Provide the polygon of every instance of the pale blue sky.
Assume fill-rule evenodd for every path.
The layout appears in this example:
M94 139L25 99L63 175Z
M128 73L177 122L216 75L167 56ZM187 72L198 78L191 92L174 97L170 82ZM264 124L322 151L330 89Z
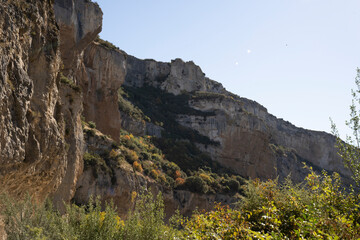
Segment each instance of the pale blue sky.
M289 121L297 126L320 131L330 131L329 116L333 118L342 133L347 132L344 122L348 117L348 107L351 103L350 90L355 87L354 80L356 73L356 68L360 66L360 0L225 0L143 0L123 1L97 0L104 13L103 30L100 36L132 55L142 59L147 58L168 62L172 59L181 58L186 61L192 60L201 67L208 77L221 83L230 91L240 96L252 99L263 105L274 115Z

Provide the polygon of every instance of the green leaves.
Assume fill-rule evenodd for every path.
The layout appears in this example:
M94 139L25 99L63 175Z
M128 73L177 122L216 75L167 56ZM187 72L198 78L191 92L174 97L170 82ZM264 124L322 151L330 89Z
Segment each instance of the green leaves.
M346 125L353 131L353 136L346 136L346 142L343 142L340 138L339 133L334 122L330 119L331 123L332 133L336 136L337 140L335 145L338 150L338 155L343 159L345 166L350 170L353 179L358 187L360 187L360 113L358 109L360 105L360 69L357 69L357 75L355 81L357 88L356 90L352 90L352 103L350 106L350 120L346 121Z
M311 168L307 167L310 172L303 183L296 185L288 181L280 185L275 179L263 182L257 180L247 182L245 193L246 195L240 204L238 209L230 209L225 206L218 205L214 211L203 213L195 213L191 219L183 223L186 239L358 239L360 235L360 221L358 196L353 192L347 193L341 187L340 178L337 173L330 175L325 172L317 175Z

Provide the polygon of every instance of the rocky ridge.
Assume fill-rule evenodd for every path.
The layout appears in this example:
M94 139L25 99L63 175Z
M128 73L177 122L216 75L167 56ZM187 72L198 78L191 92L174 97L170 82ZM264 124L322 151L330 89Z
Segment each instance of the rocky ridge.
M141 60L128 55L121 51L114 51L119 55L123 56L124 62L118 65L125 66L125 73L124 86L140 89L150 86L176 96L187 95L191 96L187 104L194 109L208 114L208 116L201 115L177 114L177 122L183 126L192 129L213 141L218 145L197 143L198 147L209 154L212 158L223 166L235 169L236 173L246 177L266 179L278 176L283 179L291 173L293 181L301 181L307 173L302 168L304 162L318 169L324 169L330 171L337 171L345 177L350 175L348 170L344 168L342 161L337 155L334 147L335 137L327 133L307 130L297 127L268 113L266 108L255 102L235 95L225 90L221 84L206 77L199 67L192 62L185 62L178 58L169 63L157 62L153 60ZM141 134L150 133L145 128L151 124L145 123ZM119 114L126 118L126 114ZM285 151L277 151L281 148ZM96 46L101 49L101 45ZM125 124L121 126L127 128Z

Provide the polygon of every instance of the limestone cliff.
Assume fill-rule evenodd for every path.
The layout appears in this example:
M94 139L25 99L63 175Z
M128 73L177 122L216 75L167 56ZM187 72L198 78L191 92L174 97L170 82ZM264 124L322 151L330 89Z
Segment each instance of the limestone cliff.
M293 180L301 182L306 174L302 167L304 162L318 169L325 169L329 171L337 171L345 177L350 173L345 169L341 160L337 155L334 147L335 139L332 135L322 132L311 131L296 127L290 123L275 117L267 112L266 108L255 102L235 95L225 90L221 84L206 77L199 67L192 62L184 62L180 59L174 60L170 63L157 62L153 60L142 60L127 55L121 51L116 52L123 60L116 65L125 66L125 79L119 80L135 91L140 90L143 98L155 89L181 97L186 95L188 100L183 107L189 107L197 111L185 114L180 111L176 115L176 121L183 126L219 144L205 144L201 141L196 144L201 149L211 155L212 159L246 177L266 179L278 176L282 179L291 174ZM151 114L155 109L148 110L144 105L137 105L139 101L133 102L134 105L140 108L145 113ZM129 114L122 114L116 110L117 115L121 114L123 119L128 118ZM146 126L152 126L147 123L143 132L151 135L151 131L146 131ZM155 118L149 122L159 127L155 122ZM116 117L113 111L112 116L101 118L111 118ZM121 125L125 127L130 124Z
M82 113L82 95L80 89L76 84L80 76L76 75L76 70L81 69L81 54L84 49L97 35L101 28L102 13L97 5L88 1L54 1L14 1L8 1L2 0L0 7L0 102L1 115L0 120L0 188L16 195L21 195L27 192L39 200L52 196L57 205L61 204L63 200L68 201L73 197L77 179L82 170L83 136L80 117Z
M144 186L155 191L163 190L168 214L179 206L184 214L188 214L197 206L204 209L210 209L215 201L232 203L239 191L237 177L230 174L263 179L279 177L283 180L289 173L296 182L302 180L306 173L302 168L303 161L317 169L340 172L345 178L349 174L336 154L334 137L327 133L305 130L273 116L261 105L253 101L239 97L225 90L221 84L206 77L198 65L178 59L166 63L149 60L141 60L129 55L107 42L96 38L102 27L102 12L98 5L87 0L47 0L43 1L27 0L0 0L0 188L18 196L28 192L40 201L49 196L61 210L62 201L68 202L72 199L79 203L87 202L91 194L100 194L104 200L111 198L116 202L122 215L131 207L131 194ZM122 128L137 136L151 135L155 138L150 138L158 148L150 154L139 149L139 157L128 149L114 148L120 141ZM149 177L151 172L134 172L133 160L126 162L108 158L109 152L114 150L121 158L130 152L135 158L164 178L160 181ZM209 185L214 184L208 194L190 192L180 180L197 174L200 182L207 180ZM98 165L84 166L83 155L90 152L99 153L103 168L98 169ZM83 129L81 116L95 123L98 130ZM169 170L169 165L179 171L179 177ZM209 169L200 174L195 171L205 167ZM222 180L210 182L217 177ZM168 160L177 163L171 165Z
M65 129L63 116L61 108L62 103L59 82L57 77L61 66L58 29L55 20L51 1L1 1L0 8L0 63L0 112L0 188L8 190L15 194L20 194L28 191L40 199L55 191L62 181L66 170L67 152L64 134Z

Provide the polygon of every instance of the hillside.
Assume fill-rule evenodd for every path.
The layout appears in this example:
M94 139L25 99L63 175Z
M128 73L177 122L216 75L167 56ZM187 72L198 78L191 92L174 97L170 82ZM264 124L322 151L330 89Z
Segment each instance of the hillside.
M265 180L278 178L281 182L289 175L294 182L301 182L308 173L303 167L303 162L317 170L337 171L346 182L349 176L334 148L336 138L330 134L302 129L272 115L261 105L251 100L242 98L227 91L219 82L209 79L195 63L176 59L168 63L137 59L108 42L98 38L102 25L102 12L98 5L87 0L62 0L48 1L23 0L9 1L1 0L0 15L0 188L19 198L27 192L40 202L49 196L59 210L64 211L63 202L87 203L91 195L100 195L103 200L113 200L121 216L133 207L132 196L143 188L164 192L165 210L169 217L178 207L183 215L190 215L196 207L207 210L213 209L214 201L232 205L243 194L240 187L248 178Z

